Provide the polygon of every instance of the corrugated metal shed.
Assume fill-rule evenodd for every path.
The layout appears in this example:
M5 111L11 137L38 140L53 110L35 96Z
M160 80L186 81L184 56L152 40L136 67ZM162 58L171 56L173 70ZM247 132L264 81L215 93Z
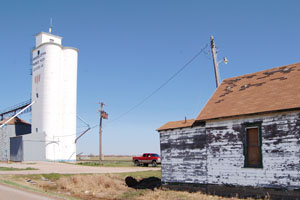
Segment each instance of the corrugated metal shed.
M0 160L3 161L11 160L16 161L22 161L23 156L22 139L23 138L19 136L25 135L31 133L31 125L27 122L17 117L14 118L14 119L9 122L5 126L0 129ZM9 119L5 119L1 121L0 120L0 124L6 123L5 122ZM11 149L13 152L12 156L11 154ZM11 141L16 141L12 143L11 142Z

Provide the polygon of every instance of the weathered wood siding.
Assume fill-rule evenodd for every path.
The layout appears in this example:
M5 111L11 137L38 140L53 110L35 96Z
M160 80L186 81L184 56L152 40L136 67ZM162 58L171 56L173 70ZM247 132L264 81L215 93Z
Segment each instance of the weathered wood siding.
M205 127L199 127L179 129L160 132L162 167L162 182L193 183L197 183L201 184L205 183L222 185L227 184L231 185L280 188L300 188L300 112L288 112L266 115L254 116L235 119L207 121ZM245 132L243 124L261 122L262 134L262 152L263 168L244 168L244 162L243 144Z
M197 183L206 183L207 179L206 158L206 152L205 143L206 139L205 130L202 126L197 128L187 128L164 131L160 132L161 157L162 163L162 182L174 182Z
M289 113L268 115L232 120L228 120L210 121L206 122L207 144L208 181L212 184L226 184L261 187L273 187L300 188L300 112ZM262 152L263 168L244 168L243 140L245 132L242 124L247 123L254 123L260 121L262 129Z

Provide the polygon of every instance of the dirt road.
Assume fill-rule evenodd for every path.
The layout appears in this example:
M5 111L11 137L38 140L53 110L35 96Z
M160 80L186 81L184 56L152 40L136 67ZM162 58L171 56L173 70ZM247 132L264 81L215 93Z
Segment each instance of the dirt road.
M48 197L41 194L30 192L25 191L18 189L10 187L0 184L0 191L1 197L0 195L0 200L21 200L19 199L26 200L41 200L58 199L53 197Z
M156 167L103 167L99 167L85 166L65 163L53 162L46 162L38 161L37 162L33 162L11 163L0 163L0 167L2 167L23 168L24 169L29 167L39 169L37 170L33 170L11 171L0 171L0 175L3 174L47 174L52 173L69 174L73 174L96 173L115 173L132 172L143 171L156 170L160 170L160 168Z

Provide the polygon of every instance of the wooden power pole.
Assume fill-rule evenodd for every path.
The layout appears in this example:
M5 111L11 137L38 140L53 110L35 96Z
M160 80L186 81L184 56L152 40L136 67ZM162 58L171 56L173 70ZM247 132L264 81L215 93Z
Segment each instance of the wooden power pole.
M102 160L102 154L103 156L102 151L102 119L108 119L108 115L103 109L103 108L105 104L102 102L100 103L99 103L101 107L99 113L100 111L100 120L99 135L99 164L101 164Z
M213 36L210 37L211 41L211 48L213 59L214 69L216 81L216 87L218 88L220 83L219 80L219 75L218 64L216 52L214 40Z

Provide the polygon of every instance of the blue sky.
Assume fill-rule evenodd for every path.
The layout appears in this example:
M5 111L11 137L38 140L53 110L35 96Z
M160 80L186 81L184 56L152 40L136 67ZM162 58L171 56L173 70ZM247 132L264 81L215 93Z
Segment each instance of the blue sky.
M156 89L207 44L212 34L215 38L219 59L225 56L229 59L229 64L220 64L220 73L222 79L298 62L300 57L299 1L230 1L177 1L144 1L138 0L116 1L112 0L100 1L18 1L0 1L0 35L1 97L0 110L30 98L31 89L30 62L30 49L35 43L34 34L48 30L50 18L53 17L53 33L63 37L63 45L79 48L78 71L78 114L93 126L99 123L98 102L103 100L107 105L104 110L109 113L109 120L104 120L103 141L103 154L116 154L129 155L147 152L159 152L159 134L154 130L168 121L183 120L185 116L189 118L195 118L215 90L215 80L211 55L202 54L171 82L140 106L118 120L111 121L135 105ZM76 153L98 154L98 128L94 128L79 140ZM78 121L78 135L83 129L84 124ZM24 118L29 119L28 113Z

